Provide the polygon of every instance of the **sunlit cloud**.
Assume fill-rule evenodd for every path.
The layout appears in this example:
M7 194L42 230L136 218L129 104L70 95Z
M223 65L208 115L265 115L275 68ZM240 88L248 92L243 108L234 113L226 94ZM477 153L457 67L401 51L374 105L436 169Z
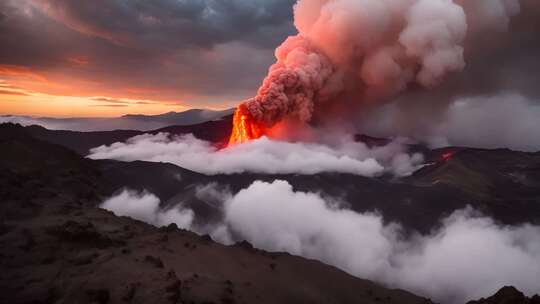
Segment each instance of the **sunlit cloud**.
M0 64L0 76L15 78L23 78L30 79L41 82L47 82L47 79L42 75L31 69L27 67L14 65L5 65Z
M73 57L66 58L68 62L76 66L86 66L89 64L89 60L87 57L83 56L73 56Z
M17 91L7 90L0 89L0 95L10 95L25 96L29 96L29 94L22 92Z
M115 117L127 114L160 114L172 111L183 111L190 108L178 102L173 102L145 99L120 98L105 96L82 96L60 95L50 94L21 88L16 81L17 85L11 84L10 80L0 79L0 115L15 115L38 116L63 117Z

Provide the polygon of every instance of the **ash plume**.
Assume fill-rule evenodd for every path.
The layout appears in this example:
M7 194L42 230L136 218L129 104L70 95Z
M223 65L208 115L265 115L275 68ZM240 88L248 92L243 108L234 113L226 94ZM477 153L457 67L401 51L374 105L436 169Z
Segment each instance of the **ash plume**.
M287 39L276 51L277 62L271 67L256 96L244 102L243 106L258 123L271 127L282 120L291 119L308 122L317 114L336 103L343 103L344 108L367 106L399 93L414 84L429 88L440 84L448 74L462 71L466 65L464 51L467 34L476 35L490 31L502 31L507 29L511 18L520 12L520 3L516 0L475 1L449 0L364 0L360 1L344 0L299 0L295 6L295 25L299 33Z

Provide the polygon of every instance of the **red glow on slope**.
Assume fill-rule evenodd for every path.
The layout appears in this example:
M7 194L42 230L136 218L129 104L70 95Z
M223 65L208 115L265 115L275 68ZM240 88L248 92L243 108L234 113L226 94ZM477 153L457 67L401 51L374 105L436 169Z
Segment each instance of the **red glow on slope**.
M454 156L456 152L454 151L448 151L450 152L443 153L442 156L441 156L444 161L448 161L452 160L452 159Z

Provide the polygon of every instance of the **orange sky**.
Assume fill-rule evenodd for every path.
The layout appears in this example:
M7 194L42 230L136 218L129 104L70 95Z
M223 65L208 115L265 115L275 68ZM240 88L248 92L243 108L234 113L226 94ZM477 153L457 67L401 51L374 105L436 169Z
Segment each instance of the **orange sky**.
M178 112L187 110L191 107L179 101L156 100L136 97L156 93L134 88L123 88L120 95L108 95L104 92L97 91L93 95L91 89L93 84L71 79L65 79L65 84L54 81L42 74L23 67L0 65L0 115L15 115L61 117L116 117L127 114L145 114L149 115L160 114L172 111ZM80 58L74 64L86 64Z
M123 99L118 101L123 103L109 103L101 102L95 99L103 97L87 97L65 96L59 96L36 93L32 93L29 95L13 95L7 92L2 91L0 95L0 115L16 115L35 116L58 117L117 117L126 114L147 114L151 115L174 111L180 112L189 108L180 105L166 104L150 101L129 100Z
M129 114L155 114L194 108L225 109L233 107L243 100L255 94L270 65L274 62L274 49L288 36L296 32L292 24L292 0L284 0L288 5L278 5L271 1L252 6L238 1L222 2L174 1L104 1L97 5L90 1L42 0L0 0L0 114L59 117L108 117ZM246 16L239 17L233 12L241 12ZM207 11L214 12L209 17Z

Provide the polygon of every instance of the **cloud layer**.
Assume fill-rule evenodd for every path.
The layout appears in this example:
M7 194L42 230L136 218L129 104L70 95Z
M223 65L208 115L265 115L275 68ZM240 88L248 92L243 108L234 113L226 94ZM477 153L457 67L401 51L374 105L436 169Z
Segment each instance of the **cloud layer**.
M401 176L410 174L422 165L423 157L419 154L407 154L404 146L398 142L394 142L384 147L369 149L366 145L348 140L344 140L335 146L312 143L274 141L265 137L245 144L233 146L221 150L215 147L211 143L200 140L191 135L174 137L164 133L154 135L147 134L131 138L124 143L116 143L109 146L103 146L92 149L89 158L96 159L114 159L124 161L133 161L138 160L158 162L169 162L190 170L210 175L249 172L273 174L314 174L324 172L337 172L355 174L365 176L376 176L388 172Z
M442 221L440 228L427 235L415 235L404 238L399 224L383 224L383 216L378 214L362 214L341 208L339 201L324 199L317 193L295 192L290 184L284 181L269 183L256 181L250 186L233 195L217 190L212 185L198 189L213 197L219 195L224 202L222 222L212 226L203 227L193 226L187 228L200 233L210 233L215 240L228 244L232 241L247 240L258 248L270 251L283 251L304 257L316 259L335 266L356 276L377 281L392 287L403 288L446 304L462 304L469 300L489 296L505 285L514 285L529 295L540 292L537 282L540 277L540 227L525 224L518 226L499 226L491 219L483 216L469 208L457 211ZM145 196L131 196L145 205ZM140 203L135 201L125 206L132 206ZM149 215L151 224L154 217L156 213ZM179 225L185 227L185 221L179 221ZM175 222L175 218L169 218L170 222Z
M354 275L382 282L428 296L444 303L464 303L469 300L490 295L503 286L508 284L517 286L529 294L540 291L536 283L540 277L540 228L526 225L517 227L499 227L491 219L476 215L469 209L456 212L442 222L442 228L428 235L403 240L398 225L384 226L381 215L371 214L361 214L341 209L327 202L319 194L297 192L285 181L276 181L272 183L256 182L233 197L226 203L225 220L237 239L245 239L259 248L272 251L284 251L297 255L317 259L338 267Z
M432 107L422 108L413 107L405 110L400 104L391 104L374 113L363 122L364 131L383 136L391 136L398 134L417 138L426 141L435 147L448 146L461 146L481 148L507 148L515 150L533 152L540 151L540 102L536 99L530 98L517 94L508 93L491 96L480 96L454 99L447 107L436 109Z
M157 226L163 226L174 223L180 228L187 229L192 226L194 218L194 214L192 210L179 208L182 206L173 207L167 210L160 210L160 200L153 194L146 192L139 193L131 190L125 189L120 193L108 199L102 203L101 208L111 211L118 216L125 216Z

